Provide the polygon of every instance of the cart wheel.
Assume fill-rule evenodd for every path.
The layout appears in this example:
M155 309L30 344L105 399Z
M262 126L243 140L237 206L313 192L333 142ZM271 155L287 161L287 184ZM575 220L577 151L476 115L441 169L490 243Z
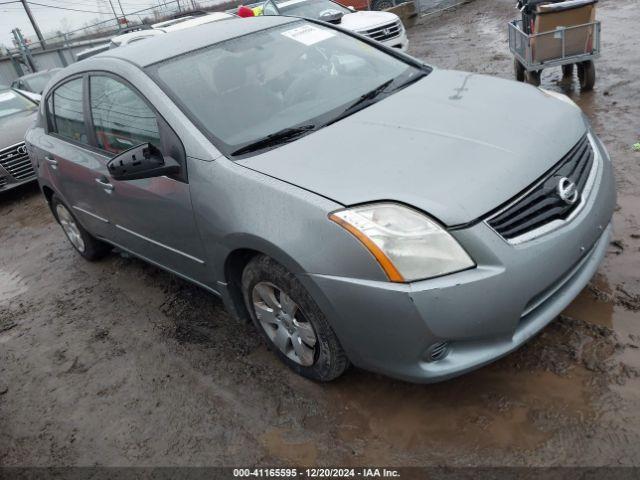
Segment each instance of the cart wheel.
M574 68L574 64L570 64L566 65L563 65L562 68L563 78L569 78L573 76Z
M580 81L581 91L587 91L592 90L595 84L596 78L595 63L591 60L578 63L578 76Z
M530 84L536 87L540 85L541 81L541 71L526 71L525 74L525 81Z
M516 80L520 82L524 82L525 78L525 70L523 65L516 59L514 59L514 68L515 76Z

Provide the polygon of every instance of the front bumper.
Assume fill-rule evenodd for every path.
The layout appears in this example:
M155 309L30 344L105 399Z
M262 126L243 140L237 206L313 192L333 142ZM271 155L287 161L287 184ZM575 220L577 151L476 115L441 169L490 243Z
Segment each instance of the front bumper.
M615 186L610 161L605 152L590 196L581 212L563 227L536 239L517 245L510 245L483 222L469 228L452 232L477 262L477 268L438 278L406 284L400 284L312 274L300 275L300 280L311 293L327 316L351 360L356 366L410 381L427 383L448 379L487 364L516 349L543 328L567 307L592 278L607 251L612 229L610 222L616 202ZM444 359L433 362L426 361L429 346L442 341L450 342L450 352Z
M36 176L33 176L26 179L20 180L16 180L9 175L3 176L2 172L0 172L0 192L4 192L12 189L21 185L36 181Z

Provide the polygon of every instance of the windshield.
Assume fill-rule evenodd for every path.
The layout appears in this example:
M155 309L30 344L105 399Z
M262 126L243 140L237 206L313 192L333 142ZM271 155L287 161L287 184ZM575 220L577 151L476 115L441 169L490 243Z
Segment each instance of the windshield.
M29 91L36 93L41 94L53 74L48 72L44 72L42 73L25 79L25 83L28 87Z
M385 83L385 92L390 92L425 75L425 70L413 66L368 44L336 30L304 21L297 21L229 40L165 62L151 68L151 74L167 92L215 142L218 146L230 154L268 135L305 124L305 132L310 134L309 123L316 129L338 119L348 107ZM362 107L384 97L374 93Z
M320 18L322 13L329 11L337 11L346 14L351 13L351 11L344 7L329 0L292 0L288 1L275 3L282 15L297 16L318 19Z
M37 105L21 95L10 90L6 90L4 91L0 91L0 118L24 111L31 111L37 109Z

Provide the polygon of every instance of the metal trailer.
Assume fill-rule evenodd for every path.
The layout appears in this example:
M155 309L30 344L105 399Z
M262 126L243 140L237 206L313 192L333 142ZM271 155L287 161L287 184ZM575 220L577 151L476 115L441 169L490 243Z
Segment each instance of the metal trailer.
M563 27L556 30L534 34L525 33L522 20L515 20L509 23L509 47L514 56L514 66L516 79L536 86L540 85L541 70L562 65L563 76L571 76L573 72L573 66L577 65L578 75L582 90L592 90L596 80L594 60L600 56L601 23L597 21L575 26ZM550 38L560 41L561 46L557 56L552 56L541 61L536 59L535 47ZM592 35L593 40L585 45L585 49L567 51L567 38L577 34Z

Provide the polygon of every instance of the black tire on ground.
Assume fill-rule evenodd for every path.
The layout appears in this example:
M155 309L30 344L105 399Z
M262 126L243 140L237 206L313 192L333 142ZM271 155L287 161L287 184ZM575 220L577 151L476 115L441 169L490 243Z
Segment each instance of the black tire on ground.
M374 10L379 11L387 9L392 7L395 5L393 0L373 0L371 3L370 10Z
M245 268L242 277L242 293L247 308L256 327L273 352L289 367L298 374L310 379L318 381L330 381L340 376L348 367L350 363L337 337L319 307L302 285L287 269L266 255L258 255L251 260ZM310 323L317 339L314 349L313 363L309 366L301 365L290 358L278 348L268 335L257 317L253 299L254 287L259 283L266 283L273 285L289 296L292 301L296 303L303 314L304 320Z
M574 64L570 64L566 65L562 65L562 68L563 78L569 78L573 76L574 68Z
M592 90L595 84L596 80L596 73L594 61L590 60L578 64L578 76L580 81L581 91L587 91Z
M55 218L59 223L73 248L84 258L89 261L94 261L104 257L112 250L112 246L94 237L88 232L84 228L78 221L71 211L55 193L51 199L51 209ZM71 237L60 218L60 213L68 214L67 222L71 219L78 235L82 242L78 244L78 241L74 242Z
M526 71L525 74L525 81L530 84L534 86L540 86L541 80L541 71Z
M525 80L525 69L523 65L516 59L514 59L514 71L516 80L520 82L524 82Z

